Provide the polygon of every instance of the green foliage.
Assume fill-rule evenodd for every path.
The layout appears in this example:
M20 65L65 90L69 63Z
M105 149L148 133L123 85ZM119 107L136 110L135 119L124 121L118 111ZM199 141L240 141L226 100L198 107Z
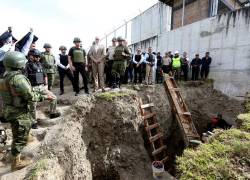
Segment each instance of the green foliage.
M217 134L211 139L211 143L200 145L196 150L190 149L185 150L183 156L177 158L178 168L180 179L195 179L199 180L230 179L247 179L247 170L250 166L249 160L250 154L250 134L246 132L236 129L231 129L226 131L220 132L216 132Z
M250 113L245 113L247 114L242 114L238 115L237 119L238 117L238 122L240 129L241 129L245 131L250 132Z
M249 93L245 104L247 113L238 115L238 119L237 122L239 129L232 129L224 131L222 130L217 130L214 135L210 140L210 144L203 144L195 150L189 149L185 150L183 156L177 158L178 167L177 167L180 179L214 180L215 179L237 179L241 180L250 178L249 168L250 170L250 103L250 95Z
M47 160L45 159L41 159L43 160L39 160L36 164L35 167L31 170L30 175L28 179L31 180L35 180L37 177L39 172L40 172L46 168Z
M104 93L98 94L97 97L99 97L99 98L107 100L107 101L111 101L117 97L120 97L132 95L130 93L126 92L106 92Z

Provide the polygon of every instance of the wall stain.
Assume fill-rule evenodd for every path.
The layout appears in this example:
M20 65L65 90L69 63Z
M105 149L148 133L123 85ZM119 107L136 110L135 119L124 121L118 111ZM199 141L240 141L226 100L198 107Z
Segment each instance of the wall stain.
M230 26L230 22L232 18L233 22L233 27L237 26L235 25L237 16L239 20L239 16L242 14L243 17L245 17L245 23L246 23L248 27L250 23L250 7L247 7L234 11L227 13L221 14L217 16L217 24L218 22L218 25L222 18L222 16L227 16L226 24L225 27L218 27L213 31L215 32L203 31L200 33L200 37L205 37L210 36L214 34L219 33L225 28L226 28L226 35L228 35L228 33Z
M242 11L242 15L245 16L245 22L249 27L250 21L250 7L246 7L248 8L243 8Z
M205 37L210 36L214 34L219 33L223 31L224 27L220 26L216 27L216 29L212 32L207 31L203 31L200 33L200 37L204 38Z

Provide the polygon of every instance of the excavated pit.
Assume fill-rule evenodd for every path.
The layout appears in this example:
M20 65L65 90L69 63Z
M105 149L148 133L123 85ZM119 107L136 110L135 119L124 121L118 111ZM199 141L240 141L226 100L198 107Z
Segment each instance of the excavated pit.
M37 134L41 137L38 144L34 145L30 145L25 148L24 152L34 159L36 163L20 171L2 176L2 179L28 179L34 175L34 170L36 178L49 179L78 179L111 180L126 180L135 179L152 180L152 175L150 149L148 145L143 126L143 122L140 115L139 104L135 97L141 97L145 103L148 94L155 105L155 110L157 114L157 119L164 133L164 142L167 146L167 153L170 158L166 167L172 175L175 175L175 157L182 154L184 146L177 123L173 118L170 105L163 85L156 85L151 87L141 86L139 91L123 90L122 96L113 99L99 94L91 96L82 95L78 98L74 98L72 93L59 97L59 104L69 106L73 106L65 112L63 117L57 120L55 125L41 130ZM236 117L243 109L241 102L237 100L229 98L218 91L214 90L212 83L200 83L189 82L180 84L181 92L192 114L193 120L199 134L205 131L207 124L213 115L214 117L219 111L228 122L234 123ZM128 90L132 87L127 86ZM39 164L45 164L44 167Z
M207 123L209 123L212 117L216 117L217 113L222 113L224 119L231 124L235 125L235 120L237 119L237 115L244 111L242 101L236 99L230 98L218 91L213 88L213 84L209 82L207 83L198 81L200 82L181 82L177 85L181 88L181 93L191 113L194 124L200 136L201 136L203 132L206 132ZM173 116L167 95L166 94L164 86L160 84L150 87L144 87L138 92L139 96L146 100L148 95L150 96L152 101L155 105L155 110L157 114L157 118L164 132L164 142L167 146L167 153L170 158L167 164L167 168L169 172L173 175L175 175L175 168L176 166L175 161L176 155L179 156L183 153L184 147L184 143L180 135L181 133L177 123L173 118ZM149 151L148 144L146 146Z

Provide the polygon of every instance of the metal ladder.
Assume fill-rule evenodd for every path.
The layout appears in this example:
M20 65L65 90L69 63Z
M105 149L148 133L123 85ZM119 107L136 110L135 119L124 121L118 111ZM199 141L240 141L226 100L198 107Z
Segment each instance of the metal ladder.
M187 106L184 101L180 92L180 89L178 88L176 83L173 77L167 75L165 78L164 87L165 85L165 90L168 96L169 101L175 118L176 119L182 135L184 140L185 147L190 146L190 143L197 143L200 141L200 137L193 123L193 122L190 111L189 111Z
M144 122L144 126L151 148L152 153L152 157L157 161L161 161L164 164L168 159L166 152L167 147L163 143L163 134L159 124L157 121L156 117L156 113L153 110L154 104L150 102L150 98L148 96L148 102L147 104L143 104L142 99L139 99L141 114Z

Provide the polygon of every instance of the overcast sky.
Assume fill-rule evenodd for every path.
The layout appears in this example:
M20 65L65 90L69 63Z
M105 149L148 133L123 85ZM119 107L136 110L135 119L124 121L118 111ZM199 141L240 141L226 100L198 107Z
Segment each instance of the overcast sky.
M37 44L38 49L42 47L43 43L47 42L51 43L54 48L54 52L57 52L58 46L63 44L67 46L72 46L72 41L75 36L79 36L82 40L85 48L89 47L96 36L103 37L105 33L108 33L117 27L123 24L125 19L127 20L139 14L140 11L143 11L150 7L158 1L156 0L81 0L7 0L0 0L0 10L1 14L0 25L0 33L6 31L8 26L13 26L13 34L18 39L27 33L31 26L34 30L34 34L39 37Z

